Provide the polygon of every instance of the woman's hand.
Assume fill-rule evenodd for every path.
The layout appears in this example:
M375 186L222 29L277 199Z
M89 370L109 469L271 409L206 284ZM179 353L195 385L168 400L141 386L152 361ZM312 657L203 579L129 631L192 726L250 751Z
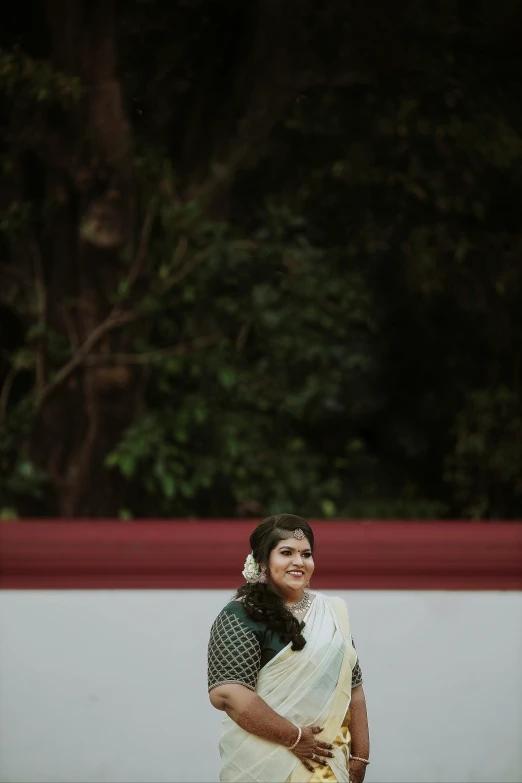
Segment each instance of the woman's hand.
M366 763L357 760L351 759L349 761L349 777L350 783L363 783L366 772Z
M328 743L319 741L315 739L315 735L322 731L323 727L316 726L314 727L303 727L300 741L292 751L301 761L308 770L313 772L314 768L311 762L315 762L324 766L327 764L327 758L332 758L334 753L328 752L333 749L332 745Z

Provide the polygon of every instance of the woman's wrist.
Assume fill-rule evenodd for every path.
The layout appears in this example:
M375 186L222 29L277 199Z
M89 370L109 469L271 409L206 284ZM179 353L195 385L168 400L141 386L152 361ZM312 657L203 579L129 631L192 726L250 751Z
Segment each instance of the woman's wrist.
M368 757L362 756L350 753L349 757L351 761L357 761L362 763L366 766L370 765L370 761Z
M289 750L293 750L297 746L301 739L302 733L302 728L300 727L295 727L298 731L297 737L293 744L292 744L288 746Z
M250 733L289 748L298 738L299 731L297 726L276 712L258 695L249 691L250 697L235 710L230 708L226 709L227 714L242 728Z

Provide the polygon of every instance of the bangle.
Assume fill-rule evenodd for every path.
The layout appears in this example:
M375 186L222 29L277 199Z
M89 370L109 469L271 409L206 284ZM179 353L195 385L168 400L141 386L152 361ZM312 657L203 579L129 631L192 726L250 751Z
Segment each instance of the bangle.
M355 756L350 754L349 758L351 759L349 760L355 760L363 762L365 765L369 765L370 763L369 759L361 758L363 757Z
M289 747L290 750L292 750L296 747L300 740L302 735L302 729L300 726L298 729L298 735L296 741L290 746Z

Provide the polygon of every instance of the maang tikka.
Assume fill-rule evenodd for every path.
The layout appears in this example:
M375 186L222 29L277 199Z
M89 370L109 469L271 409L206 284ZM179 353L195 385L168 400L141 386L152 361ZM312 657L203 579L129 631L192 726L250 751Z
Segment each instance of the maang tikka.
M306 536L302 529L298 528L293 531L292 537L298 540L302 540L306 538ZM305 587L306 588L310 588L311 586L309 581Z

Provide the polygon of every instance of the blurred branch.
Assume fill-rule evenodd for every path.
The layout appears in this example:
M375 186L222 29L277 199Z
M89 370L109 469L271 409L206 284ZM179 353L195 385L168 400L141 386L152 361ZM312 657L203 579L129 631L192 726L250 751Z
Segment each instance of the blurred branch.
M251 329L251 324L243 324L240 329L237 336L235 344L236 350L240 352L244 349L249 334Z
M85 363L92 350L104 336L121 327L137 321L147 316L146 312L137 310L130 312L121 310L120 305L116 305L106 319L96 327L77 350L73 357L60 369L52 379L36 396L36 410L38 411L52 392L59 386L80 366ZM206 249L194 255L191 260L167 281L162 293L165 293L182 280L197 266L207 258L210 248ZM141 363L129 358L135 356L131 354L122 354L126 359L122 359L122 363L126 360L130 363ZM179 353L182 349L178 345L175 351ZM213 341L218 341L216 336ZM100 359L97 363L103 363ZM108 354L108 358L112 357Z
M164 294L186 277L208 257L211 248L206 248L203 250L194 254L190 260L177 272L165 281L162 290L162 294ZM188 243L185 237L181 237L174 255L178 254L178 248L180 259L184 256Z
M143 223L140 239L137 251L135 256L126 282L129 288L131 288L139 276L146 260L150 242L150 238L159 203L159 193L155 192L149 202Z
M86 358L85 364L92 366L111 364L152 364L159 358L177 355L183 355L195 350L216 344L223 338L222 333L218 332L166 348L142 353L130 354L124 353L102 354L91 355Z
M35 289L37 309L37 322L40 332L37 342L35 367L36 371L36 388L37 394L40 394L45 385L46 367L46 340L45 329L47 321L47 295L41 254L36 242L32 239L31 246L32 253L35 283Z
M0 392L0 424L4 421L9 398L13 383L20 369L14 365L12 365L7 374Z
M86 358L97 343L108 333L122 326L133 322L143 317L144 313L132 312L122 312L115 308L105 320L94 329L74 355L56 374L50 382L37 394L36 401L36 410L38 411L51 393L69 377L76 368L83 364Z
M60 306L60 312L62 317L69 341L70 345L75 349L79 348L80 342L80 338L77 330L72 318L70 317L67 306Z
M175 267L179 265L184 257L186 252L188 248L188 238L184 235L182 235L179 240L176 246L173 256L173 266Z

